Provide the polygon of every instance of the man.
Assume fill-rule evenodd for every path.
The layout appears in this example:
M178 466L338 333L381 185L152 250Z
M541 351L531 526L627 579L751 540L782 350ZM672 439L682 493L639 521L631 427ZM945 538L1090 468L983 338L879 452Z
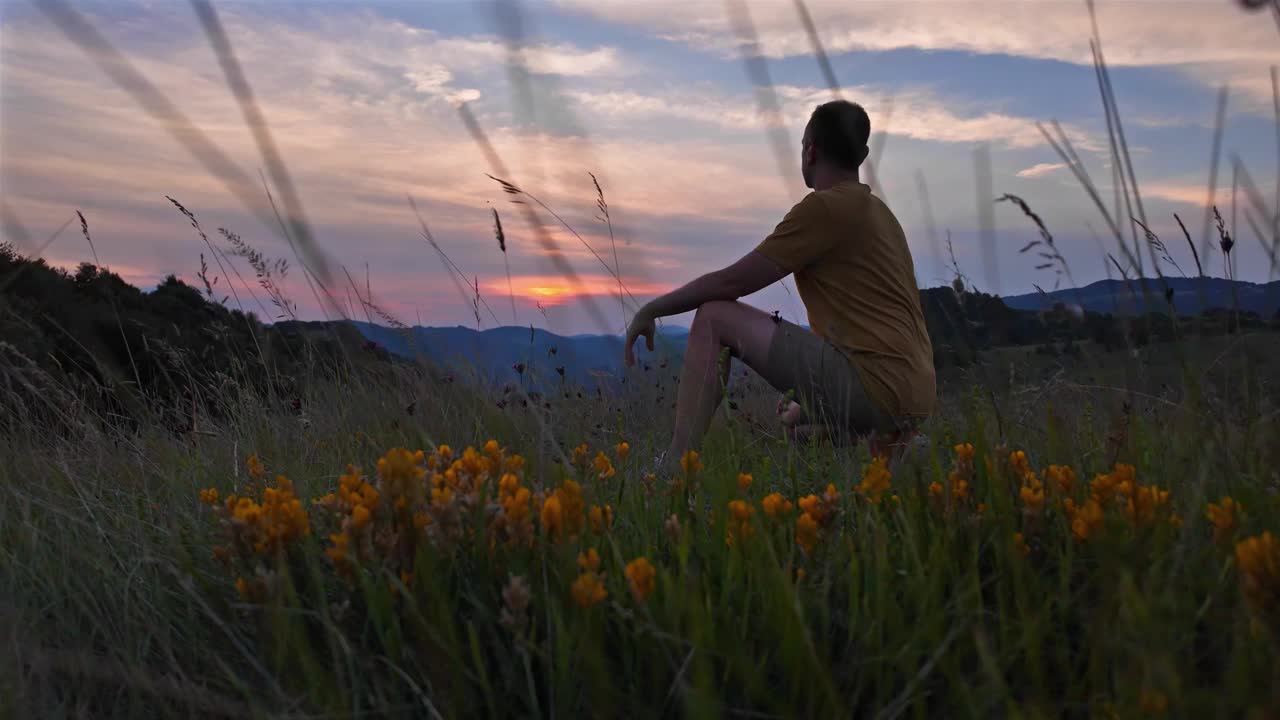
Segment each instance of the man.
M802 138L801 167L806 186L814 190L794 207L759 246L732 265L703 276L643 306L626 332L625 361L634 366L634 341L643 336L652 351L656 319L695 310L678 391L674 433L663 464L674 462L700 443L721 400L728 367L718 361L723 347L783 393L794 391L801 403L792 403L783 415L786 423L816 422L862 435L910 430L934 411L936 390L931 346L921 308L912 259L901 227L888 207L860 181L858 170L868 153L870 120L859 104L833 100L814 109ZM812 332L736 300L777 282L793 273Z

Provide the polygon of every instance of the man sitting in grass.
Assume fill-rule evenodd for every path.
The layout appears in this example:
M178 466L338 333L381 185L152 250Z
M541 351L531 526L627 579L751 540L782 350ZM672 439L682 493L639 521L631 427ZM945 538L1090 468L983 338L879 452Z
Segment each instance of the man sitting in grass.
M668 466L699 445L721 400L729 364L718 362L723 348L757 372L774 387L799 399L781 406L782 420L789 428L822 425L841 436L908 433L934 410L936 389L931 344L922 312L912 259L902 228L889 208L859 179L859 167L867 157L870 121L862 106L835 100L816 107L806 127L801 146L801 169L807 187L814 190L791 209L765 241L734 264L703 276L646 304L636 315L626 333L625 361L634 366L634 341L643 336L652 351L656 319L695 310L678 391L674 434L662 464ZM812 331L736 300L768 286L793 273Z

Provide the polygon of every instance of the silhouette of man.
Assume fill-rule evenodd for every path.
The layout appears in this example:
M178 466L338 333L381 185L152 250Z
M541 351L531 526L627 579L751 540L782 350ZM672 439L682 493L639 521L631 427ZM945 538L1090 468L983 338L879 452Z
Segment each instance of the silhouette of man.
M723 347L782 393L794 392L796 400L779 407L784 424L792 428L812 423L859 436L910 430L934 411L936 390L931 343L925 325L912 259L902 228L889 208L860 181L859 168L867 156L870 122L864 108L842 99L817 106L807 123L801 145L801 172L812 192L793 207L765 240L734 264L702 276L646 304L635 316L625 336L625 361L634 366L634 343L642 336L652 351L656 319L695 310L678 390L674 433L662 464L668 466L699 445L721 400L729 364L718 362ZM812 331L736 300L785 278L793 273Z

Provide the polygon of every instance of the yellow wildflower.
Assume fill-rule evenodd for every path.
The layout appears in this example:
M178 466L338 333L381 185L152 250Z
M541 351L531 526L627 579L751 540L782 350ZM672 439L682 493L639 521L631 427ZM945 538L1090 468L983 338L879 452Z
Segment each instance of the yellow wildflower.
M839 495L833 484L829 484L823 496L819 496L812 494L800 499L798 503L803 513L810 516L813 521L822 526L828 526L833 519L837 508Z
M615 453L620 461L625 461L629 454L630 450L630 445L625 441L615 445Z
M1155 519L1157 511L1168 505L1169 492L1152 486L1137 486L1131 496L1126 500L1125 509L1126 514L1135 526L1148 526Z
M343 561L347 559L347 548L351 546L351 537L346 533L336 533L329 537L329 542L334 544L332 547L326 547L324 553L334 565L338 565Z
M790 513L794 507L792 503L784 498L780 493L775 492L768 495L762 499L761 504L764 513L772 520L777 520L783 515Z
M1030 554L1030 548L1026 542L1023 534L1019 532L1013 535L1013 545L1016 552L1023 556Z
M818 542L819 530L819 526L817 522L808 512L802 514L797 518L796 529L796 538L797 542L804 550L808 554L812 554Z
M680 461L680 466L686 475L693 475L701 471L704 467L696 451L690 450L683 455Z
M554 539L558 538L563 531L563 512L560 499L557 494L552 494L545 499L541 512L541 523L546 533Z
M610 505L599 506L593 505L589 512L589 522L593 532L597 534L602 534L608 530L611 526L613 521L613 512Z
M942 485L936 481L930 483L928 489L928 493L931 499L937 500L941 499L944 491Z
M1076 475L1070 466L1050 465L1043 474L1045 480L1064 494L1068 494L1072 491L1076 479Z
M1280 623L1280 544L1270 531L1264 531L1261 535L1245 539L1236 544L1235 551L1236 562L1241 574L1246 596L1258 611L1276 615L1275 620Z
M588 608L604 600L608 594L599 578L595 572L585 572L573 584L571 588L572 595L576 603L583 608Z
M371 519L371 512L365 505L357 505L352 510L351 517L352 529L359 531L368 525Z
M862 479L857 488L857 492L873 504L879 504L882 494L888 490L890 485L891 474L887 467L886 457L880 456L873 459L871 463L864 466Z
M594 468L600 480L608 479L614 476L616 472L610 460L603 451L600 451L594 460Z
M1234 534L1238 526L1238 517L1242 508L1234 499L1228 496L1224 496L1219 503L1209 503L1206 512L1206 516L1214 528L1215 541L1221 543L1229 541Z
M1021 479L1031 472L1029 462L1025 452L1021 450L1010 452L1009 463L1015 477Z
M236 589L242 600L248 600L250 592L248 583L244 577L237 577L235 583Z
M596 549L590 548L584 552L580 553L578 557L577 562L584 572L595 572L599 570L601 559Z
M218 504L218 492L216 488L209 488L200 491L199 497L201 503L212 506Z
M553 539L578 536L582 531L587 519L580 485L572 480L566 480L563 485L547 497L543 504L541 516L543 527Z
M505 471L512 473L518 473L523 469L525 462L525 458L518 454L513 454L505 458Z
M1103 508L1097 499L1091 497L1081 506L1077 508L1069 499L1064 505L1064 510L1071 519L1071 527L1074 537L1080 541L1088 540L1102 525L1104 518Z
M246 462L246 467L249 477L255 481L260 480L264 477L266 471L265 466L261 460L256 454L251 454Z
M656 569L647 558L641 556L628 563L625 568L624 573L628 581L630 589L636 600L641 602L645 601L655 588L656 582Z
M1100 504L1104 504L1118 494L1128 495L1135 483L1136 473L1134 466L1118 462L1111 473L1097 475L1091 484L1091 492Z
M753 481L753 477L751 474L743 473L738 473L738 484L739 488L742 492L746 492L750 487Z
M728 526L726 532L726 544L732 547L738 543L743 543L755 533L750 521L755 509L747 501L741 500L734 500L729 503L729 511Z
M589 450L588 445L584 443L573 449L572 464L579 467L586 467L588 455Z
M1024 483L1020 489L1019 495L1027 510L1032 513L1037 513L1041 512L1045 503L1045 495L1043 486L1034 473L1028 472L1024 479Z

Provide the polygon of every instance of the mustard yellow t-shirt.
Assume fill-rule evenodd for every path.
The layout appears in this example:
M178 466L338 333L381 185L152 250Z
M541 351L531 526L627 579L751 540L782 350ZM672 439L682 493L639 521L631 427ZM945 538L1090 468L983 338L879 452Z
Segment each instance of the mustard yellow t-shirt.
M902 228L889 208L862 183L850 181L809 194L793 208L756 250L794 274L796 286L807 311L811 329L849 356L870 396L891 416L923 418L935 410L936 384L931 345L921 307L912 258Z

